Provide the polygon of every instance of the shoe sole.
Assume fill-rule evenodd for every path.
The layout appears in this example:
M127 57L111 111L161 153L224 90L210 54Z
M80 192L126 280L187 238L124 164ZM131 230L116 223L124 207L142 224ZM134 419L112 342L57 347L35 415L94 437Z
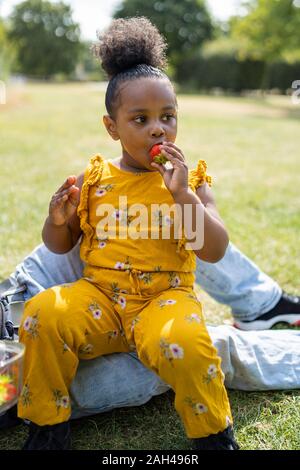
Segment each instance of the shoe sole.
M238 329L247 331L256 330L267 330L271 328L275 325L279 323L284 323L288 324L292 326L300 326L299 314L292 314L288 315L284 314L285 315L278 315L274 318L267 320L255 320L247 322L236 322L232 325Z

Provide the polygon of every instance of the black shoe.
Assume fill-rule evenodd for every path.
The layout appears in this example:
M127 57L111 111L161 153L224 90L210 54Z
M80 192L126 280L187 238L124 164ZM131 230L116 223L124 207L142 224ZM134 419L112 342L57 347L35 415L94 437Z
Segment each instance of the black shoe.
M4 430L19 425L23 423L23 420L17 416L17 404L2 414L0 416L0 430Z
M33 423L30 423L29 428L29 435L22 449L23 450L69 450L71 446L70 430L70 426L69 422L64 422L55 425L39 426Z
M213 434L203 438L193 439L193 446L195 450L239 450L239 446L236 441L234 437L233 431L231 426L222 431L216 434Z
M269 311L258 317L252 321L246 321L234 320L234 326L239 329L244 330L264 330L272 328L275 324L280 323L286 323L292 326L300 326L300 296L293 296L283 292L283 293L278 303Z

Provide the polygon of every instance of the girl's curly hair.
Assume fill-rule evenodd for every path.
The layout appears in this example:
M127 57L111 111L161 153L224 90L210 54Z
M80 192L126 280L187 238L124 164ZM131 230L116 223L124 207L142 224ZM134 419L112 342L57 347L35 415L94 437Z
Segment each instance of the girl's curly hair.
M106 108L109 115L113 117L115 113L119 84L124 81L143 77L168 78L163 71L167 65L166 53L167 45L165 38L161 35L156 26L151 23L149 19L142 17L135 17L115 19L104 33L98 33L99 43L93 45L92 50L95 56L101 61L101 65L110 80L107 88L105 100Z
M163 69L166 65L166 56L165 51L167 47L166 41L155 26L145 17L132 17L130 18L113 20L110 26L103 34L99 33L97 35L99 42L92 47L95 56L101 60L102 67L107 74L109 79L125 70L140 64L144 64Z

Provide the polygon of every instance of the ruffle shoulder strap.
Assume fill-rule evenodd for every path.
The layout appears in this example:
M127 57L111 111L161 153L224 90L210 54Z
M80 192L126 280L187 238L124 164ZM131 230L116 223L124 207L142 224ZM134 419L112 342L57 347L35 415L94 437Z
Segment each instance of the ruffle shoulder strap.
M80 201L79 205L77 209L77 213L80 219L80 226L85 236L85 240L84 244L87 251L89 251L94 233L94 229L92 227L89 223L89 192L91 187L100 182L102 176L104 161L103 156L97 155L90 159L90 161L84 174L84 179L81 191ZM82 253L82 254L84 258L84 253Z
M201 186L207 182L210 187L212 184L212 180L211 176L207 175L206 171L207 169L207 165L205 161L203 160L199 160L196 169L193 169L189 171L189 185L194 192L196 192L197 188Z

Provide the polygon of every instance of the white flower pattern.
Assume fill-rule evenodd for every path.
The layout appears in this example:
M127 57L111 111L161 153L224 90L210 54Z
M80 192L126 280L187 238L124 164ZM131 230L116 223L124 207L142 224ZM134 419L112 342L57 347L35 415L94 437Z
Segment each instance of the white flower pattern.
M171 352L173 358L176 359L182 359L184 356L184 352L183 348L182 348L177 344L172 343L172 344L169 345L169 348Z
M192 323L195 322L200 324L201 323L201 319L199 315L197 313L193 313L189 315L187 315L186 314L185 319L188 323Z
M95 301L89 305L88 310L92 313L93 317L93 318L98 320L100 319L102 315L102 311L100 307L97 302L98 301Z
M70 405L70 400L68 396L63 396L60 400L60 405L64 408L68 408Z
M32 320L33 322L33 317L28 316L25 320L23 324L23 327L25 331L29 331L29 330L31 326Z
M96 196L100 197L104 196L107 192L106 190L100 187L101 188L97 189L96 194Z
M118 261L115 265L114 268L115 269L119 270L123 270L124 268L124 263Z
M174 343L170 343L163 338L160 341L160 348L161 352L163 355L170 363L173 367L173 363L174 359L183 359L184 355L184 349L180 346L179 345Z
M125 297L121 296L119 296L118 299L118 304L122 307L120 308L125 309L126 305L126 301Z
M209 384L211 381L217 377L218 369L216 365L214 364L210 364L208 367L206 375L203 375L202 377L203 383Z
M106 194L113 189L114 185L112 184L109 184L105 185L99 185L97 188L96 193L95 191L96 196L101 197L102 197Z
M209 375L213 377L216 377L217 373L217 368L215 364L211 364L211 366L210 364L207 371L208 375Z
M101 309L97 309L93 311L93 318L97 319L98 321L101 318L102 314L102 313Z
M198 414L207 413L208 409L204 404L200 403L196 403L195 408Z
M164 300L165 299L161 299L159 300L158 301L158 306L159 304L160 308L162 308L167 305L172 305L176 304L176 300L172 299L168 299Z
M196 400L189 396L185 398L184 402L189 406L192 408L194 414L197 416L201 415L208 412L208 408L205 404L197 402Z

